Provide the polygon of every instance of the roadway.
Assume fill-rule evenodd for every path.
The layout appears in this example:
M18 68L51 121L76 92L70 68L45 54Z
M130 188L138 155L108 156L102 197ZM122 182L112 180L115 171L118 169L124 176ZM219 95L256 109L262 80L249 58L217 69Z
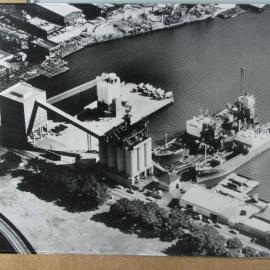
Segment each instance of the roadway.
M243 244L243 246L250 246L254 248L259 251L265 251L269 253L270 253L269 249L261 245L255 243L251 241L253 237L245 235L240 233L236 230L231 228L227 225L219 224L221 228L214 227L217 229L219 233L227 239L236 237L240 239ZM144 193L138 191L134 191L133 190L134 194L127 192L128 188L119 189L121 188L115 188L111 190L111 194L113 195L113 200L117 200L121 198L125 198L130 200L137 199L144 200L142 201L149 202L147 198ZM153 201L160 205L162 207L167 209L171 209L167 206L163 206L165 205L159 200L153 198ZM195 224L201 225L205 225L208 223L202 222L204 221L193 220ZM231 233L232 230L236 232L236 234ZM213 223L209 225L213 226Z

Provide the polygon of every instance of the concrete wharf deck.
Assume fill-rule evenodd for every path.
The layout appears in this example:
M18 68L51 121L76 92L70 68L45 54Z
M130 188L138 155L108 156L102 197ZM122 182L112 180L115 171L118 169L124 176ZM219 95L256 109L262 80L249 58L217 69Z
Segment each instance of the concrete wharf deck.
M73 124L77 127L89 134L97 138L104 136L107 132L125 122L124 121L123 117L126 113L126 107L122 104L118 111L116 117L99 117L93 120L81 121L74 117L64 112L53 105L51 105L55 103L73 95L88 90L92 86L96 85L97 80L93 80L63 93L47 100L47 102L43 102L37 101L40 106L47 110L49 110L61 116L67 121ZM146 96L132 90L137 86L131 83L122 85L122 98L127 101L132 110L130 111L131 117L131 123L132 125L146 118L152 114L156 112L174 102L174 98L165 98L161 100L156 100L152 97ZM94 111L97 107L97 101L95 101L90 104L83 109L89 109Z

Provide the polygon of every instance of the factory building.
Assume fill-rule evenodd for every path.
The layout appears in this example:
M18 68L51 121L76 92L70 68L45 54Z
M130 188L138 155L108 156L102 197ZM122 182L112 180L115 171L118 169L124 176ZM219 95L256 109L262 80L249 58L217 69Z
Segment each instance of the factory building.
M100 76L96 77L97 83L97 99L98 105L97 109L99 115L115 117L121 106L121 95L122 93L120 79L115 73L111 73L109 74L103 74Z
M37 16L56 24L63 25L71 25L82 20L84 20L84 13L83 15L82 10L72 5L64 3L37 3L35 6L37 14Z
M151 138L145 138L145 139L137 143L131 147L126 147L112 144L111 142L107 143L101 140L99 144L100 158L100 162L103 167L105 167L107 176L110 176L118 182L122 184L130 186L136 184L138 184L141 179L144 178L153 173L152 156L152 143Z
M12 50L16 52L17 52L28 49L28 44L30 37L30 35L23 31L4 23L0 23L0 44L2 49L7 50Z
M18 28L34 36L37 36L41 38L47 39L48 35L52 34L54 32L60 30L61 26L49 22L37 17L33 11L33 5L21 5L4 5L4 8L1 9L0 14L4 15L4 17L0 19L5 23L9 24L9 21Z
M1 141L4 143L11 144L22 143L27 141L27 137L33 141L38 138L41 138L43 134L47 133L47 111L39 107L35 106L36 100L46 101L46 92L39 89L35 88L28 84L23 82L21 82L8 88L0 93L0 133Z

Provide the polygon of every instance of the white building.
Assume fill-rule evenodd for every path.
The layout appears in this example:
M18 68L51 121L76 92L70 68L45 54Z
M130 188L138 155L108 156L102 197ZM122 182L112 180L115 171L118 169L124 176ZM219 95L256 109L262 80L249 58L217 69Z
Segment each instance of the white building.
M112 73L108 74L103 74L100 76L96 77L97 83L97 92L98 106L98 110L99 114L103 114L106 112L111 116L116 116L117 111L119 111L121 104L121 99L122 91L120 79L115 73Z
M35 106L36 100L46 101L46 92L36 88L24 82L20 82L8 88L0 93L0 126L1 138L5 141L14 143L19 142L26 141L28 134L34 139L36 135L41 136L42 132L47 131L46 127L47 123L47 111L41 108Z

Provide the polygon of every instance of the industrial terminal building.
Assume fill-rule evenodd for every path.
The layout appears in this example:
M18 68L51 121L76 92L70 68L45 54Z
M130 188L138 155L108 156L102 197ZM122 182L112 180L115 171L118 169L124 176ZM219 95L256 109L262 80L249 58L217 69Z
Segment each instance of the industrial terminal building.
M63 25L71 25L75 23L78 19L83 19L84 17L82 10L72 5L64 3L38 3L35 5L36 13L37 11L37 16L56 24Z
M47 133L47 111L41 108L34 107L36 100L41 100L46 101L46 92L39 89L35 88L28 84L23 82L20 82L7 89L0 93L0 133L1 141L5 143L20 143L25 141L28 135L34 140L38 136L42 136L42 132ZM34 113L36 109L36 114ZM33 118L34 114L36 116Z
M50 127L46 126L48 122L47 113L49 111L60 116L61 121L65 121L76 127L87 134L87 140L91 141L91 137L95 137L98 141L99 151L99 162L103 173L111 179L122 184L129 186L136 184L149 175L153 174L152 147L152 139L146 135L147 129L147 125L146 118L154 112L174 102L172 97L156 100L148 96L144 96L137 92L135 84L126 84L120 81L120 78L113 73L108 74L104 73L94 80L76 87L47 100L45 91L33 87L26 83L19 83L7 89L0 93L0 109L1 111L0 126L1 137L5 143L14 143L29 142L34 143L38 139L43 139L44 135L47 134ZM79 116L75 117L68 114L53 105L55 102L87 90L96 86L97 99L84 108L85 118L82 122ZM88 147L91 151L91 142Z

